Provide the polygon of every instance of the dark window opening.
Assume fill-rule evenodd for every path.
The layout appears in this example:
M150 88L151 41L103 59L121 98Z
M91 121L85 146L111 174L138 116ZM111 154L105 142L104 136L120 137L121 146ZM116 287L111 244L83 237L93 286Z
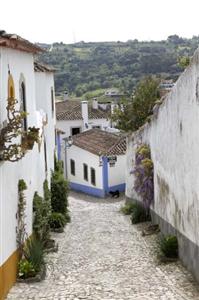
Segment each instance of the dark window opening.
M52 115L54 112L54 91L52 87L51 90L51 103L52 111Z
M96 178L95 169L93 168L91 168L91 183L92 185L96 185Z
M88 181L88 165L87 164L83 164L83 168L84 180Z
M75 176L75 161L71 159L70 162L70 164L71 174Z
M21 88L21 110L26 113L27 112L26 109L26 96L25 85L22 81ZM24 130L27 131L28 127L27 122L27 116L25 116L22 123L23 123L22 125Z
M45 165L45 169L46 173L48 168L47 167L47 153L46 144L46 140L44 140L44 153Z
M75 135L80 133L80 128L78 127L74 128L72 128L71 131L71 135Z
M94 129L101 129L101 127L102 126L98 125L99 126L95 125L91 127Z

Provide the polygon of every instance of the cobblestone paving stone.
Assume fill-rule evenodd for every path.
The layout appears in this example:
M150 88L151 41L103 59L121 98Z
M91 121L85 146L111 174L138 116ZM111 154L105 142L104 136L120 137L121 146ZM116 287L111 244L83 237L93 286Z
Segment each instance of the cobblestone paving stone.
M141 230L145 224L137 225L131 225L130 221L128 216L124 216L118 211L124 202L121 198L117 201L112 199L100 200L87 196L81 194L71 193L69 200L72 218L72 222L66 226L65 232L54 236L59 243L59 252L48 254L48 267L47 276L45 280L41 282L28 284L18 283L12 288L7 298L8 300L15 299L20 299L78 300L82 299L95 300L165 300L169 299L176 300L180 300L199 299L199 294L198 285L194 280L189 272L178 262L163 265L158 264L154 250L156 242L156 235L141 237Z

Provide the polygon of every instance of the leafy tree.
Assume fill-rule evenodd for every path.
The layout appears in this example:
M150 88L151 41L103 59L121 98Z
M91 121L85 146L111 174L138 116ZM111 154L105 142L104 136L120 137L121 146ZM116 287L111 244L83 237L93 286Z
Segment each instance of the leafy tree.
M147 77L140 81L131 100L127 102L128 101L124 101L115 110L112 118L115 123L116 121L116 127L122 130L127 131L134 131L143 125L146 121L148 116L152 114L152 110L155 103L160 97L159 92L159 80L155 78L151 77Z
M188 56L183 56L178 58L178 63L181 68L185 69L190 63L190 57Z

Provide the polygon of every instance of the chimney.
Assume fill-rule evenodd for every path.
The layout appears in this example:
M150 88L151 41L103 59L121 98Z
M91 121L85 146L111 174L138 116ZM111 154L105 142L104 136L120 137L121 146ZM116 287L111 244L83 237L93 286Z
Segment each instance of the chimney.
M81 109L82 113L83 125L83 131L88 130L88 101L84 101L86 100L82 101L81 102Z
M97 98L93 98L92 103L92 108L94 109L98 109L98 102Z
M68 100L69 98L69 96L68 91L65 91L63 97L64 97L64 101Z

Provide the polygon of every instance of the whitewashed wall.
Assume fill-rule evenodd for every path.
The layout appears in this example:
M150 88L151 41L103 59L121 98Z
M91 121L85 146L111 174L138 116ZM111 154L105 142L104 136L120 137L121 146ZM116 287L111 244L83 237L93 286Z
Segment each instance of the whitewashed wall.
M125 155L120 155L118 156L117 157L117 162L116 162L114 167L110 167L109 163L108 165L108 185L109 187L119 185L125 183L125 173L126 159Z
M82 131L83 129L83 121L81 120L67 120L69 121L63 120L57 120L56 125L56 127L64 132L65 132L65 133L61 135L61 138L67 137L71 135L71 129L75 127L80 127Z
M67 167L68 173L67 171L69 181L73 182L74 183L80 184L95 188L101 189L103 188L102 175L102 167L99 167L99 157L74 145L70 147L72 148L67 149ZM96 184L95 186L91 184L90 168L92 167L95 169L96 173ZM75 162L76 175L75 176L71 175L70 170L70 159L73 159ZM83 163L87 164L88 166L88 181L85 181L83 175Z
M32 234L32 203L34 192L38 191L42 196L43 192L43 182L45 178L44 159L43 144L42 144L40 153L36 144L33 149L34 150L28 152L26 156L21 160L15 163L7 162L0 162L0 243L1 247L0 256L0 264L1 266L16 249L16 229L17 223L16 216L18 200L18 183L19 179L24 179L27 185L27 191L25 191L27 204L26 213L27 234ZM19 99L19 94L20 78L22 74L25 79L26 93L26 103L28 115L28 126L39 126L38 115L36 111L35 88L35 78L33 62L33 55L27 53L6 48L0 48L0 125L6 118L6 109L8 94L8 67L13 78L15 86L15 95L16 99ZM51 135L53 137L53 131Z
M67 137L71 135L71 129L75 127L80 127L82 132L83 130L83 120L57 120L57 128L65 132L65 134L61 135L61 138ZM110 126L110 121L108 121L105 119L89 119L88 125L88 129L87 130L92 128L92 126L101 126L101 129L103 129L109 126Z
M43 139L44 137L46 141L47 159L47 170L48 168L47 174L48 182L50 183L51 170L55 169L54 168L54 162L55 140L55 102L54 105L54 110L52 110L51 93L51 89L52 87L54 92L54 74L49 72L35 72L36 102L36 108L39 112L40 110L46 114L47 114L47 123L43 128ZM55 100L55 95L54 98ZM42 168L43 170L43 165Z
M135 156L135 149L140 142L149 144L151 149L151 153L154 164L154 180L155 198L153 210L165 223L169 224L187 239L196 245L199 245L199 233L198 229L199 225L199 126L199 52L197 49L191 64L180 77L172 91L168 95L159 109L157 117L154 116L151 124L145 125L140 131L129 137L126 168L127 168L126 187L126 195L130 198L135 198L136 194L133 189L134 175L129 175ZM188 257L194 262L193 257L191 258L191 252L194 246L190 246L190 252L182 257L187 266L193 263L188 261ZM186 252L185 242L183 240L182 247ZM190 269L194 269L193 265Z

